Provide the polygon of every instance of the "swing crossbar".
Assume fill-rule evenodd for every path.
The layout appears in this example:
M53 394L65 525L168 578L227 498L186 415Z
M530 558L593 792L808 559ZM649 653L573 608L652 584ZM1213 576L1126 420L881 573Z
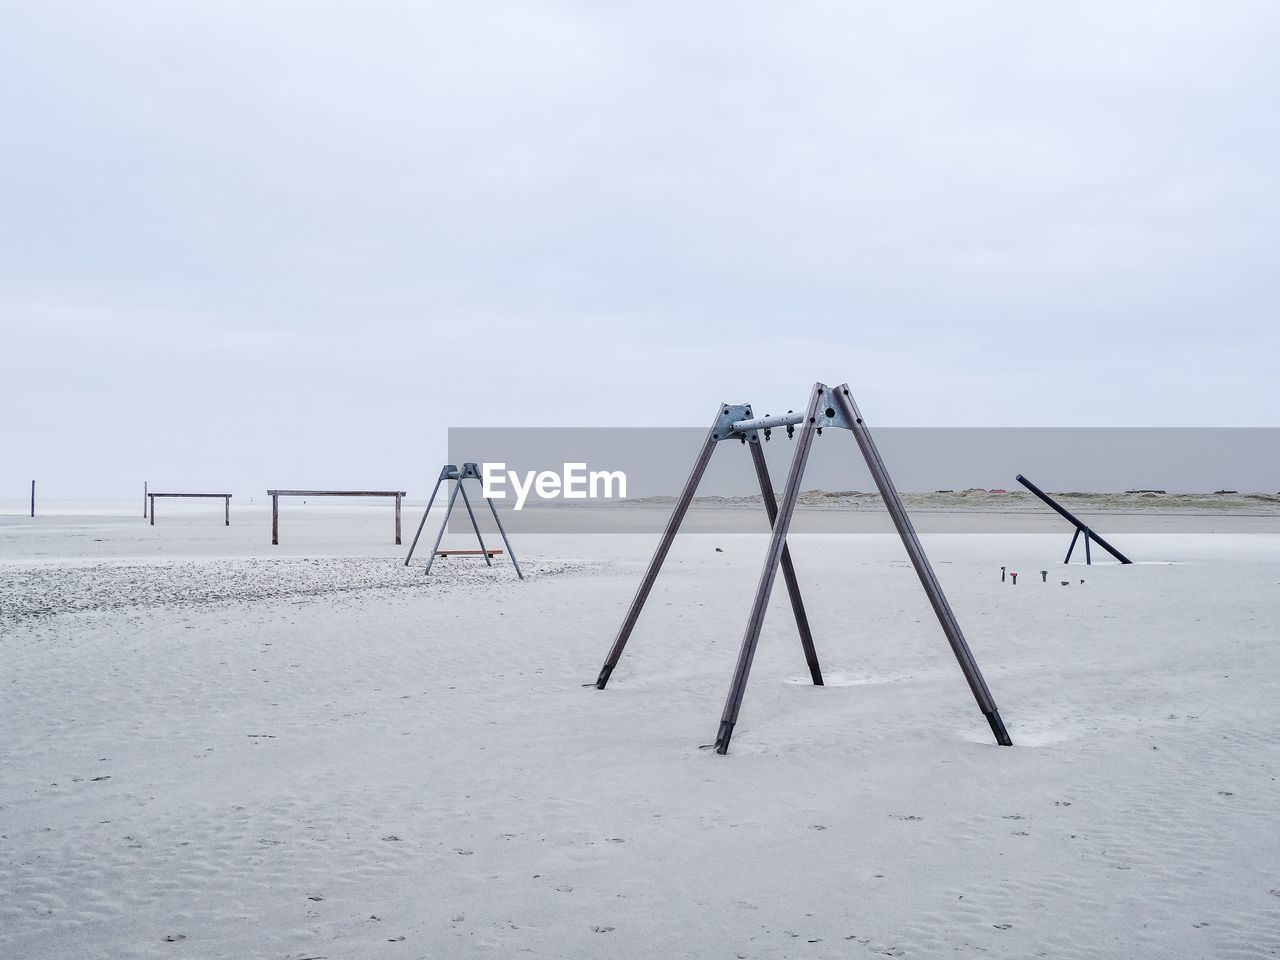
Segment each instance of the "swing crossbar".
M733 423L732 428L736 433L747 434L754 431L769 429L782 426L792 426L802 423L804 419L804 414L789 413L784 415L770 415L758 418L741 420Z

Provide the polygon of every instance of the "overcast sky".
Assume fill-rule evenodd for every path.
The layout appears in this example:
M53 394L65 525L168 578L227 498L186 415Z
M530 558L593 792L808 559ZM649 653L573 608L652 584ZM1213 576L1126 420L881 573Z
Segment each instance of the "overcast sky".
M6 3L0 41L0 496L21 496L33 476L48 496L133 496L142 483L259 493L268 486L360 484L430 490L452 425L704 425L722 399L774 410L803 405L813 380L848 381L873 425L1277 425L1280 5L1268 2L1024 3L219 3Z

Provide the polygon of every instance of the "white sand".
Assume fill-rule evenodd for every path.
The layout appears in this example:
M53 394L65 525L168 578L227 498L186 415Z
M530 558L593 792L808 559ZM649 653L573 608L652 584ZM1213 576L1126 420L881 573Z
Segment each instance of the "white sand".
M517 542L529 580L473 560L443 560L430 580L400 566L386 510L289 511L274 550L262 506L233 505L233 527L222 528L215 509L172 510L151 529L140 518L61 516L0 519L0 958L92 958L753 957L1272 957L1280 955L1280 706L1280 535L1117 535L1116 542L1145 564L1072 566L1070 587L1059 587L1067 535L933 534L924 541L1018 746L995 748L896 539L879 534L797 535L792 544L829 686L809 687L784 593L777 591L729 757L697 749L713 739L764 546L760 535L696 535L680 540L607 692L581 687L594 678L654 543L653 537L528 536ZM1021 573L1017 587L999 582L1001 564Z

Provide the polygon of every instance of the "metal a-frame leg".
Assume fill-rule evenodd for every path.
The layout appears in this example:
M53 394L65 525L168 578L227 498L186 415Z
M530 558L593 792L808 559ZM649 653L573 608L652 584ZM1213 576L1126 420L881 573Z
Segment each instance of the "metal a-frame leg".
M836 402L847 418L856 441L886 505L905 548L971 690L999 745L1010 746L1011 741L992 696L929 562L900 497L889 476L887 469L851 395L847 383L833 390Z
M1078 539L1081 532L1081 528L1077 527L1072 537L1066 556L1064 560L1064 564L1069 564Z
M605 689L612 672L618 663L654 583L718 443L722 438L721 429L725 424L727 407L722 405L700 450L686 483L679 496L656 549L595 683L596 689Z
M781 556L781 567L812 681L815 686L823 686L823 680L810 628L788 546L784 545ZM776 522L778 508L761 441L757 439L748 442L753 462L761 490L762 500L772 528Z
M460 477L457 482L458 489L461 493L467 512L469 516L480 546L481 552L485 560L487 566L492 566L492 561L486 548L475 516L463 485L463 479Z
M838 408L852 432L907 552L968 683L1000 746L1012 744L986 683L969 648L871 436L845 384L833 390L820 383L816 384L805 414L765 560L715 744L716 752L726 754L737 720L770 595L785 546L786 536L795 508L804 471L818 425L820 409L825 422L831 422Z
M462 483L461 479L454 479L454 488L450 496L446 512L434 543L424 571L424 575L429 574L447 526L455 502L462 488Z
M446 465L442 470L431 495L428 503L414 537L409 551L405 561L405 566L409 566L415 550L440 486L444 482L451 476L456 473L456 468L452 465Z
M485 497L485 500L488 504L492 513L494 520L519 579L524 580L523 575L514 552L511 545L492 499Z
M769 598L786 544L786 537L798 497L801 481L816 431L816 417L819 403L827 390L823 384L815 384L804 418L773 528L760 579L752 606L729 693L723 710L715 744L716 753L726 754L739 712L747 681L758 643Z
M1078 526L1073 535L1064 563L1065 564L1069 563L1077 541L1083 532L1084 538L1084 545L1086 560L1086 565L1091 565L1091 540L1093 539L1089 527Z

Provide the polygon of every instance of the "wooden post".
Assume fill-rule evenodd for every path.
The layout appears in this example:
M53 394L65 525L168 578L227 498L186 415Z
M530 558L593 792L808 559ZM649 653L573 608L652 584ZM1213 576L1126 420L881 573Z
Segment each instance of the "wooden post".
M224 515L225 521L225 525L229 527L229 507L230 495L228 494L225 499L224 504L225 511Z
M33 519L35 515L35 495L36 481L33 479L31 483L30 515Z
M278 495L272 494L272 545L278 545Z
M150 504L150 525L154 526L155 497L152 495L149 496Z
M395 545L401 545L401 494L397 493L395 497Z

